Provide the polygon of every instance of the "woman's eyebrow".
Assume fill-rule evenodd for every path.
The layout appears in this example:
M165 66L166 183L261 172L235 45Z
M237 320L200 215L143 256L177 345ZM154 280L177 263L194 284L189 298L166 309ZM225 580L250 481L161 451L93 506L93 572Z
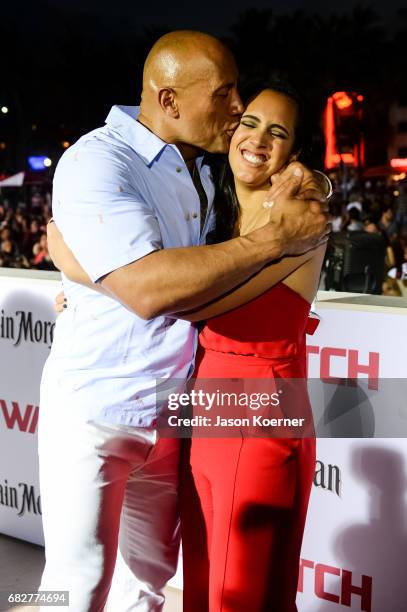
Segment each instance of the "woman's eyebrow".
M273 129L276 128L281 129L288 137L289 135L289 131L283 126L279 124L275 123L274 124L270 124L269 128ZM241 118L242 119L249 119L253 120L258 123L260 122L260 119L256 116L248 114L244 114Z

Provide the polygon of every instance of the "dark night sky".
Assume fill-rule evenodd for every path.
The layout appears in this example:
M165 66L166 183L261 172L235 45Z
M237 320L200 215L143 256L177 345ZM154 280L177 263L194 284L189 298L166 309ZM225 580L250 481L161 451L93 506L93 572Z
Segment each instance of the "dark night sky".
M5 77L0 85L0 103L3 95L19 108L18 121L10 114L9 126L10 134L15 134L17 122L42 126L27 136L27 145L21 137L16 150L21 159L8 162L10 167L21 166L24 146L40 149L56 146L53 156L60 155L60 141L72 139L102 123L110 105L116 103L134 103L138 96L142 63L149 46L163 31L186 28L207 31L217 35L230 35L242 75L266 74L281 67L315 102L315 115L320 112L324 95L339 88L363 92L370 105L369 119L372 133L385 132L388 105L395 99L407 100L407 87L402 68L392 57L405 55L406 10L403 18L397 19L397 12L407 0L336 0L258 0L254 3L249 0L192 0L187 3L171 0L5 0L2 5L0 27L0 46L5 63L3 70ZM230 29L247 9L271 9L275 15L291 14L299 10L309 15L318 14L325 19L331 14L346 14L348 18L341 20L278 19L264 24L262 37L257 34L263 23L262 15L246 18L241 39ZM359 11L352 19L350 14L356 7L373 8L379 16L378 24L368 12ZM385 149L381 135L371 157L380 157Z
M354 0L341 0L337 2L326 0L258 0L254 2L247 0L234 0L227 2L220 0L197 0L184 3L164 0L106 0L48 0L49 4L56 6L67 11L81 11L96 16L116 29L117 27L137 29L149 26L168 26L175 29L186 28L207 30L216 33L227 33L229 26L233 23L240 12L250 8L264 9L270 8L277 13L288 13L300 9L310 13L316 13L324 15L334 12L339 13L352 10L357 4L372 7L391 25L396 22L397 9L403 6L403 0L373 0L369 2L358 2ZM33 6L35 2L29 2Z

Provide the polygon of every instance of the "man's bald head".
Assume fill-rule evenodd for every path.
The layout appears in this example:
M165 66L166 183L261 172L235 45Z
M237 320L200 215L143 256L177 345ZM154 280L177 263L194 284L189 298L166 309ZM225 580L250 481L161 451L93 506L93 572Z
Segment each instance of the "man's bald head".
M161 37L154 45L150 51L145 62L143 74L143 94L152 89L156 91L159 87L183 87L193 83L205 76L200 72L200 68L208 69L225 56L233 61L232 55L222 42L211 35L199 32L185 30L171 32Z
M237 68L232 54L222 42L208 34L192 31L175 31L162 36L153 46L144 65L142 99L139 120L151 130L167 142L177 144L185 157L199 149L216 152L226 152L233 129L237 124L237 117L242 111L242 105L236 89L237 77Z

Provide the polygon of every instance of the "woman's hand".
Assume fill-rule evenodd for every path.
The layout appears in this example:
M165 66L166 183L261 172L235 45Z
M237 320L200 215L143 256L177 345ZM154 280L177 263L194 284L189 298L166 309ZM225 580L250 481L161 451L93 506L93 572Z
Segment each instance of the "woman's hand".
M54 305L54 309L57 314L59 314L63 312L67 307L67 301L63 290L56 295Z

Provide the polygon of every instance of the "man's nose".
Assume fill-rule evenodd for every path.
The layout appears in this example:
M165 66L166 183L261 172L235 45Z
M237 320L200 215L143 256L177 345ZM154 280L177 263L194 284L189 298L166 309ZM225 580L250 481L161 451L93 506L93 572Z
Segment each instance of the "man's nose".
M240 115L242 114L244 110L244 106L237 90L234 90L231 102L231 111L233 115Z

